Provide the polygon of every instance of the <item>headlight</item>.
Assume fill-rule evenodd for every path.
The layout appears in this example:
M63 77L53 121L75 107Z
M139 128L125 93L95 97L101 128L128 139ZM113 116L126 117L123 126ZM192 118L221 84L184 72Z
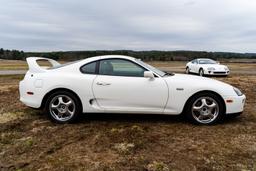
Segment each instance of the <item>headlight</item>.
M206 69L210 71L212 71L216 69L214 67L210 67Z
M234 90L238 96L242 96L243 94L238 88L234 87L233 88Z
M229 70L228 67L224 67L224 68L227 72Z

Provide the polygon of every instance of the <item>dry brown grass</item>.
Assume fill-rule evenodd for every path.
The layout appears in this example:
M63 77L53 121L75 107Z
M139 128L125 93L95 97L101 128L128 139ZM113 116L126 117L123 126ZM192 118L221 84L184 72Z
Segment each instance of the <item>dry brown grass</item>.
M27 69L27 65L25 61L17 60L0 60L0 70L22 70Z
M79 122L75 124L58 125L51 122L39 111L30 109L26 107L19 102L18 87L18 82L22 76L0 76L0 130L1 134L0 139L0 170L104 170L221 170L256 170L256 164L256 75L232 75L226 78L218 77L217 79L227 82L240 88L247 96L246 106L243 115L235 119L225 121L224 123L212 126L196 126L188 123L180 117L153 115L117 115L107 114L95 115L91 114L82 116ZM174 67L169 64L165 67Z
M18 60L0 60L0 70L26 70L28 69L28 65L27 65L26 61ZM51 66L49 62L45 61L39 61L39 65L44 66ZM58 61L61 63L66 63L66 61Z
M228 62L224 62L220 64L222 64L227 65L231 71L232 73L239 74L249 74L253 73L255 76L256 72L256 63L236 63ZM152 62L147 62L150 64L154 66L158 67L163 70L168 71L181 72L185 72L185 67L187 62L179 61L170 61L166 62L158 61L154 61Z
M185 70L185 66L187 62L183 61L169 61L165 62L161 61L150 61L152 62L148 62L148 63L158 67L166 69L172 71L170 70L177 71L183 71ZM28 69L27 63L25 61L17 60L0 60L0 70L24 70ZM242 70L251 71L255 71L256 69L256 62L252 63L237 63L237 60L236 63L230 62L223 62L222 64L226 65L233 71L244 71ZM50 65L46 62L42 61L38 63L44 66L48 66ZM68 61L58 61L61 63L65 63Z

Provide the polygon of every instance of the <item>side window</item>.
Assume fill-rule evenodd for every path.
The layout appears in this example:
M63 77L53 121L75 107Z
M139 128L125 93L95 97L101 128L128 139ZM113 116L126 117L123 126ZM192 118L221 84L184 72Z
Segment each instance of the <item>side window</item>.
M193 64L197 64L197 60L195 59L193 60L192 61Z
M81 67L81 72L87 74L96 74L96 62L92 62L92 63L87 64Z
M132 62L127 60L117 59L107 59L105 60L101 60L100 63L99 70L99 74L104 75L121 76L139 77L144 77L144 73L145 69L142 67Z

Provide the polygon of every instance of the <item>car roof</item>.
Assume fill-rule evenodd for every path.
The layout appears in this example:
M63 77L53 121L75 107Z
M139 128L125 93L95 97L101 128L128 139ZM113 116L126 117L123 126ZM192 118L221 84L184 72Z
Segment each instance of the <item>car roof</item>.
M104 59L117 58L126 59L133 60L136 58L132 57L123 55L104 55L99 57L101 58L99 59Z
M118 59L122 58L120 59L125 59L132 60L132 61L136 59L133 57L122 55L104 55L100 56L90 57L82 60L79 62L86 63L91 62L102 59L110 59L114 58Z
M214 59L206 58L198 58L195 60L212 60Z

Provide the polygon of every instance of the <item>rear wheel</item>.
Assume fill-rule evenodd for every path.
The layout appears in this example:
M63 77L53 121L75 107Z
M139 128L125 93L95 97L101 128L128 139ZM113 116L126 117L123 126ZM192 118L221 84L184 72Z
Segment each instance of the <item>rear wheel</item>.
M51 94L46 103L46 105L45 110L52 121L59 123L70 123L76 120L78 116L82 111L81 110L81 106L77 97L72 93L64 91L59 91L52 94Z
M207 125L216 123L219 121L223 120L223 119L225 115L224 106L223 102L219 99L219 97L212 93L203 93L196 95L190 99L186 107L186 115L188 119L194 123L198 124L202 124Z
M186 71L185 69L186 74L190 74L189 67L186 67Z

